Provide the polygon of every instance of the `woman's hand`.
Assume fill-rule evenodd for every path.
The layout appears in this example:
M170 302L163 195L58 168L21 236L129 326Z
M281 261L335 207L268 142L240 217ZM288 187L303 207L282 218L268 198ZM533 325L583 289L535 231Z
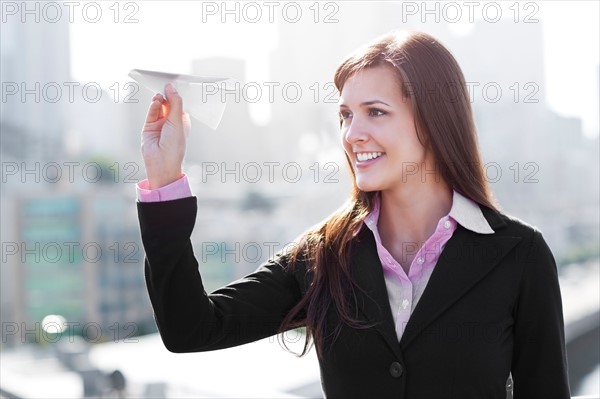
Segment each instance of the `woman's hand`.
M183 112L182 99L171 83L165 85L166 101L161 94L154 94L148 111L141 138L141 149L150 189L160 188L177 180L182 176L182 164L185 153L187 138L191 129L191 122L188 114Z

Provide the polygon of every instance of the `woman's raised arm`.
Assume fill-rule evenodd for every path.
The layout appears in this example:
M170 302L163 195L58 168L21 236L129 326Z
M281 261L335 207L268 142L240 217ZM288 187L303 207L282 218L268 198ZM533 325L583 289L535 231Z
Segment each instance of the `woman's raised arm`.
M167 201L137 203L139 221L145 253L145 274L147 287L161 336L167 349L174 352L189 352L215 350L247 343L276 334L283 319L288 312L301 298L302 268L297 268L294 274L286 272L285 256L278 255L262 264L255 272L209 294L205 290L190 239L197 213L196 196ZM171 84L165 87L166 100L159 94L155 95L149 108L142 134L142 152L150 189L160 188L177 180L182 176L182 162L191 125L188 115L182 112L182 99Z

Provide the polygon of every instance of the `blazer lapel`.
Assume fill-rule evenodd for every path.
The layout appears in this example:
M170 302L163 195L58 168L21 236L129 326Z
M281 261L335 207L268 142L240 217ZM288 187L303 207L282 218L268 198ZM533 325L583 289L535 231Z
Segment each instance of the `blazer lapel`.
M517 237L500 236L496 234L488 235L477 234L459 225L442 252L426 287L406 326L400 342L398 342L381 264L377 252L375 240L371 231L364 226L357 238L356 249L354 253L352 270L355 281L361 290L356 297L358 311L366 317L367 321L375 323L374 327L383 337L390 348L398 358L402 357L401 348L405 349L420 333L424 329L458 300L472 287L494 268L500 261L521 239ZM482 207L482 211L495 233L505 225L494 211Z
M407 324L399 345L404 349L418 336L420 332L456 302L472 287L494 268L500 261L521 239L517 237L499 236L498 234L482 235L470 231L459 225L452 237L445 246L423 293ZM493 211L482 208L484 215L495 232L505 224Z
M360 288L356 298L358 310L365 316L368 323L375 323L374 327L383 337L390 348L398 358L402 357L399 344L396 333L383 273L383 269L377 252L375 240L371 231L364 226L357 239L356 244L357 249L354 253L352 270L355 281Z

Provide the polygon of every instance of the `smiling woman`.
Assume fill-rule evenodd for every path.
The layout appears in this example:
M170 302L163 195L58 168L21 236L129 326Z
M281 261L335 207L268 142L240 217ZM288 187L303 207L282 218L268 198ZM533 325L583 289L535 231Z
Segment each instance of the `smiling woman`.
M303 354L314 341L320 363L322 386L326 397L473 398L506 398L506 381L512 373L515 398L569 398L562 308L555 261L539 230L498 211L482 171L475 128L463 74L451 53L436 39L424 33L393 32L358 50L340 64L334 78L341 97L339 106L341 138L353 179L353 191L346 204L324 221L298 237L295 245L276 254L251 274L207 295L190 241L197 210L196 197L192 196L182 166L190 120L182 111L183 98L168 84L165 99L159 93L153 97L142 133L142 150L148 179L138 184L138 215L146 254L145 265L147 286L163 343L172 352L210 351L247 343L298 327L307 327L307 336Z
M347 156L353 167L357 185L360 190L366 192L388 190L406 190L413 180L420 180L419 173L406 173L414 167L418 168L422 164L432 171L434 167L432 154L426 152L417 135L410 105L403 96L400 84L388 84L397 80L392 67L383 66L370 68L355 74L347 80L341 93L340 113L342 124L343 145ZM374 93L378 93L381 99L360 101L367 98Z

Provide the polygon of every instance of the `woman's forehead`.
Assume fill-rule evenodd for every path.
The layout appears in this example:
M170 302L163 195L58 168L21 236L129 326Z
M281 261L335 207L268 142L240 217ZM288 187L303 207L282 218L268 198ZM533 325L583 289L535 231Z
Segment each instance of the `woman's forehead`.
M345 83L340 94L339 104L344 104L352 102L360 102L369 101L378 98L386 103L386 99L392 101L396 98L401 98L401 91L397 82L397 77L392 67L381 66L363 69L350 76ZM367 97L373 97L369 99L364 99Z

